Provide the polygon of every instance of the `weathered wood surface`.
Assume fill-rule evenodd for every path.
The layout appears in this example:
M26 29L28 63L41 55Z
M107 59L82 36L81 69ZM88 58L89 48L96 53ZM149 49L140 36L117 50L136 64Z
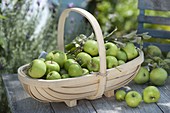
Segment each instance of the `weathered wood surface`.
M141 9L153 10L168 11L170 10L169 3L170 5L170 0L139 0L138 3L139 3L138 8Z
M168 80L165 86L159 87L159 88L161 92L161 98L158 103L148 104L147 104L143 102L136 108L131 108L127 106L125 102L120 102L116 101L114 97L106 98L108 97L103 96L102 98L90 101L88 100L80 100L78 101L78 105L75 107L70 108L66 106L63 102L59 103L42 103L35 100L30 97L23 89L18 79L17 74L13 74L9 75L2 75L2 77L6 91L9 105L10 108L12 113L169 113L170 111L170 84L170 77ZM145 85L137 85L132 82L127 86L129 86L135 90L140 91L138 92L142 93L142 90L147 86Z
M145 10L159 11L163 11L165 12L170 11L170 0L138 0L138 8L140 12L138 16L138 24L137 33L140 34L145 32L149 32L147 33L154 38L161 38L162 40L166 39L170 39L170 31L163 30L151 29L144 27L144 24L150 24L163 25L170 26L170 19L169 17L157 16L150 16L145 14ZM170 51L170 43L166 44L161 44L157 43L156 45L162 48L161 51L162 49L165 53L166 52ZM150 43L152 44L151 41ZM144 44L147 45L149 44Z
M154 16L147 16L139 15L138 18L138 22L144 23L157 24L166 25L170 25L170 18L166 17Z

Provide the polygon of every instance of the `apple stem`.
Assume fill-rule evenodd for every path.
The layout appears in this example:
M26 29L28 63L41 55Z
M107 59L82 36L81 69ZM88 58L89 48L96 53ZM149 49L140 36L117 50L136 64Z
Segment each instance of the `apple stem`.
M114 44L115 43L123 47L125 47L127 45L119 41L114 40Z
M135 94L132 94L132 97L135 97Z

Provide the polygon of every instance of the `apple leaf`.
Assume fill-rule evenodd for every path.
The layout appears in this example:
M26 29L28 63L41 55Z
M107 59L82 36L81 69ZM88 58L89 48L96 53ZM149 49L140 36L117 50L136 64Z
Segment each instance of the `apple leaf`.
M126 35L122 36L123 37L128 39L132 39L132 38L136 37L137 31L136 29L136 31L132 31L132 32Z
M112 32L105 36L104 35L104 39L110 38L112 35L113 37L113 35L117 30L119 28L116 27Z

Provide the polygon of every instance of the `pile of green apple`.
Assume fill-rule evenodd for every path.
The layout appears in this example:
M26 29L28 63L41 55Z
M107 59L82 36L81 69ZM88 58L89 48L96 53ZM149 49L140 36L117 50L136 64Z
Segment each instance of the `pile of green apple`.
M33 78L41 78L49 80L61 79L64 78L77 77L85 75L94 72L99 72L100 66L100 61L98 48L98 44L96 40L92 38L86 38L85 35L81 35L67 45L66 46L66 52L64 52L57 50L52 51L48 52L46 56L43 58L36 59L31 62L28 69L28 75ZM106 51L106 61L107 69L113 68L117 66L121 65L131 60L132 60L138 56L138 51L134 44L132 42L128 42L123 46L119 47L116 43L107 41L104 44Z
M128 106L131 107L135 107L139 106L142 101L145 101L143 102L150 104L148 103L153 103L158 101L160 98L160 92L157 87L153 86L147 86L142 92L142 93L141 95L138 91L132 90L127 91L124 89L118 89L115 94L115 97L117 101L125 101Z
M138 84L142 84L149 83L156 86L160 86L165 84L167 79L168 79L168 72L170 69L170 57L169 59L170 52L164 57L162 53L162 52L159 47L152 45L149 46L145 48L144 49L145 55L145 59L143 64L142 65L142 66L134 79L134 82Z
M122 89L122 88L117 90L115 96L116 100L120 101L124 101L125 100L128 106L133 107L138 107L143 100L146 103L151 103L159 101L160 97L160 92L157 87L161 86L166 84L166 80L169 78L168 74L170 74L168 70L170 70L170 52L163 54L160 48L154 45L150 45L143 49L145 56L144 54L145 59L143 63L137 74L133 80L134 83L141 85L145 84L146 86L144 90L142 92L142 96L139 92L135 91Z

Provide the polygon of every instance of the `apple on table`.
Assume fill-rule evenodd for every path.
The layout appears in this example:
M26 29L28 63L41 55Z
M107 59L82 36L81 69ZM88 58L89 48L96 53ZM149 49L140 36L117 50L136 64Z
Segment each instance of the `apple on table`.
M125 99L126 94L125 90L119 89L118 91L117 89L115 96L116 100L120 101L124 101Z
M137 74L133 80L135 83L139 84L143 84L148 82L149 80L149 72L147 68L143 66L141 67L140 68Z
M160 98L160 92L157 87L153 86L150 86L146 87L143 91L143 99L145 103L152 103L157 102Z
M127 93L125 97L125 100L128 106L132 107L136 107L142 102L142 98L141 94L136 91L131 91Z

